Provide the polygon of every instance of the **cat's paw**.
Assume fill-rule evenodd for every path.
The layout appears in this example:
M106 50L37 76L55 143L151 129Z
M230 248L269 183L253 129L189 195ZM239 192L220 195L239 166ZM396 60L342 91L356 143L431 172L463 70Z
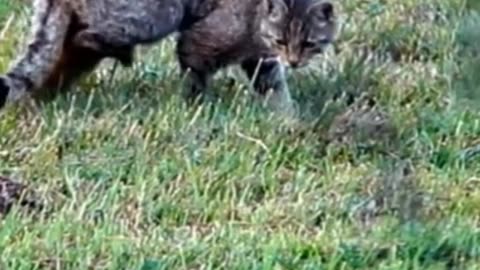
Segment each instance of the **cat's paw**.
M7 82L7 80L4 76L0 76L0 109L4 107L7 101L9 93L10 93L10 87Z

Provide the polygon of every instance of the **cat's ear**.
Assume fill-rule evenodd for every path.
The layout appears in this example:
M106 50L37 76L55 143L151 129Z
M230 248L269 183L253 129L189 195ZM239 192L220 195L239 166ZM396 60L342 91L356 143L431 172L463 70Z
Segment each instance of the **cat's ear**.
M317 16L321 17L322 19L326 21L330 21L334 18L335 14L335 10L333 4L327 0L319 0L318 2L313 4L309 9L309 12L313 12Z
M262 0L264 5L264 7L267 12L267 13L273 20L281 18L282 16L288 12L288 7L284 0Z

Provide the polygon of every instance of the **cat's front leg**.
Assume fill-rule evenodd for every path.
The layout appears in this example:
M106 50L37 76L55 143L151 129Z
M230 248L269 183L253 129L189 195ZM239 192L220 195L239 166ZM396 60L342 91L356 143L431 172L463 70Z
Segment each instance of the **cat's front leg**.
M297 113L295 102L292 98L290 92L286 79L285 67L280 62L278 58L269 57L271 58L253 58L242 62L241 66L244 71L252 83L255 91L257 93L263 98L267 107L277 113L288 116L295 117Z

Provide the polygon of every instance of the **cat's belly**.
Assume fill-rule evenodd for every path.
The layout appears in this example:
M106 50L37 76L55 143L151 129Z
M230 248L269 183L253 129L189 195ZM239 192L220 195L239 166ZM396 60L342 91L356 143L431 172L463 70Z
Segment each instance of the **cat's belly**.
M261 55L271 55L274 53L266 47L255 34L247 31L243 33L238 32L234 34L229 32L213 31L203 32L205 31L193 31L180 35L180 42L184 44L180 46L187 48L190 53L202 55L208 57L218 58L226 63L232 63L241 61L245 59L255 57Z

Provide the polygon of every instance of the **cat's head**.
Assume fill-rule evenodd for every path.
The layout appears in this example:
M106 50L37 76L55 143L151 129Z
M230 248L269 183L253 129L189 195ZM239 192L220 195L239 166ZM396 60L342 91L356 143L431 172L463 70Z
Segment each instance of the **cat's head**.
M309 60L314 56L323 52L335 39L337 25L335 9L333 4L327 0L261 0L263 3L263 8L267 15L261 19L260 32L263 41L272 51L278 55L283 63L293 68L302 67L308 64Z

